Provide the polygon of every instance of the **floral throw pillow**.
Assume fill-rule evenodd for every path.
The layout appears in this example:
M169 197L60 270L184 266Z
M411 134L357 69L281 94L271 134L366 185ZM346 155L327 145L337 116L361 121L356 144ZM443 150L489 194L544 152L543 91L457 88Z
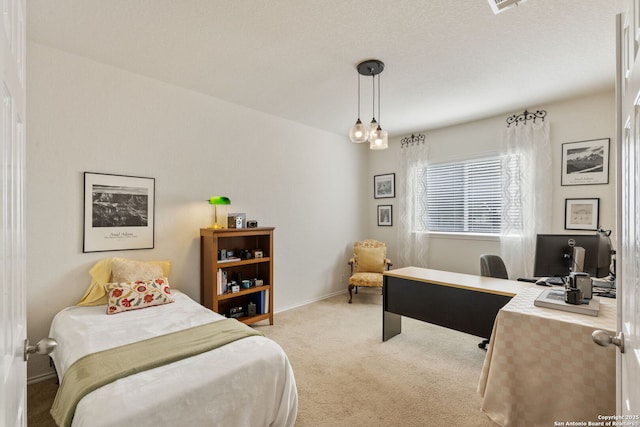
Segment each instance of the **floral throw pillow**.
M167 278L157 278L157 279L105 284L105 290L108 296L107 314L114 314L126 311L150 307L169 303L173 302L170 289L169 283Z

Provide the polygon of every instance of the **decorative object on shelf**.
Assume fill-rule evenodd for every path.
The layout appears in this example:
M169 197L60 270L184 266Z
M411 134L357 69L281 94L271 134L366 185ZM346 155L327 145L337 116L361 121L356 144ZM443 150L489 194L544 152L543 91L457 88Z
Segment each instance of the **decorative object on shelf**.
M575 142L562 144L562 159L561 186L600 184L608 184L609 162L609 154L610 138Z
M214 205L214 224L210 228L218 229L227 228L227 210L226 206L230 204L230 199L225 196L214 196L209 199L209 204ZM221 206L219 216L218 210L218 206Z
M496 15L514 6L516 6L520 3L527 1L525 0L488 0L490 6L492 10Z
M392 226L392 205L378 205L377 210L377 226Z
M255 220L247 220L246 223L246 227L249 228L257 228L258 226L258 222Z
M374 177L374 199L385 198L395 198L395 173L388 173L390 174L376 175Z
M535 123L536 119L541 119L543 122L547 114L546 110L538 110L535 112L530 112L526 110L524 112L518 115L512 115L506 119L507 127L510 127L510 125L515 123L516 126L521 123L526 124L527 120L531 120Z
M83 252L93 252L140 249L154 249L154 237L155 179L142 177L84 172L84 223Z
M419 134L415 135L413 134L410 136L408 136L401 139L401 148L405 148L406 147L415 145L424 144L426 140L426 136L423 134Z
M227 222L228 228L232 228L241 229L246 227L246 214L244 213L232 213L228 215L228 220Z
M599 226L599 198L589 198L579 199L569 198L565 200L565 229L570 230L598 230Z
M369 142L371 150L379 150L388 148L388 133L381 128L380 122L375 119L376 93L376 76L378 76L377 82L378 88L378 119L380 119L380 74L384 69L384 63L376 59L372 59L361 62L357 65L358 77L358 117L349 134L350 140L355 143ZM372 76L372 90L373 118L368 128L360 121L360 76Z

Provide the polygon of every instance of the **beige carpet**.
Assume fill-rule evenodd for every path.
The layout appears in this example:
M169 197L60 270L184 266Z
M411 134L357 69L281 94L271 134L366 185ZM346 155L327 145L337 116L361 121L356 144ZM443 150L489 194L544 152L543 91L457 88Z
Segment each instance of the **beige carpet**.
M275 315L275 325L260 323L256 327L282 346L288 355L294 370L299 394L299 408L296 426L303 427L330 426L485 426L495 425L480 411L480 398L475 391L486 352L477 347L479 338L403 317L403 333L386 342L381 342L381 296L378 290L365 289L353 297L353 304L348 304L346 295L338 296ZM54 425L47 413L55 392L54 381L47 381L28 386L29 427Z

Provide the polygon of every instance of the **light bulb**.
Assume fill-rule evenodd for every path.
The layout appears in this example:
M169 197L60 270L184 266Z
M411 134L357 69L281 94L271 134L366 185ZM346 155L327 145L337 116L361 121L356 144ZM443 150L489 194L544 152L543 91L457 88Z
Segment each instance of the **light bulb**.
M367 141L368 135L368 131L365 125L361 122L359 118L358 118L355 124L352 128L349 133L349 137L352 142L357 143L362 143Z
M369 142L370 140L370 150L380 150L388 148L388 135L387 131L383 130L378 126L374 135L370 137Z
M369 130L369 135L370 135L375 132L376 132L379 127L379 125L375 118L376 117L373 117L371 123L370 121Z
M381 130L379 126L378 126L374 129L370 129L369 133L369 137L368 139L371 145L372 144L373 144L375 140L377 140L379 137L379 133Z

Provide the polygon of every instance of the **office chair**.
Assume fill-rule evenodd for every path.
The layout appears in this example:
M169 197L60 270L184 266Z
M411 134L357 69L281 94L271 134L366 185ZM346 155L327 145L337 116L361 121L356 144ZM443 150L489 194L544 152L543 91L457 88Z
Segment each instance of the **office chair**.
M508 279L508 275L506 267L503 261L500 256L495 255L485 254L480 256L480 264L481 276L497 278L504 279ZM485 339L477 346L482 349L486 349L486 347L489 343L489 339Z
M500 256L494 255L485 254L480 256L480 262L481 276L497 278L504 279L508 279L508 275L506 267Z

